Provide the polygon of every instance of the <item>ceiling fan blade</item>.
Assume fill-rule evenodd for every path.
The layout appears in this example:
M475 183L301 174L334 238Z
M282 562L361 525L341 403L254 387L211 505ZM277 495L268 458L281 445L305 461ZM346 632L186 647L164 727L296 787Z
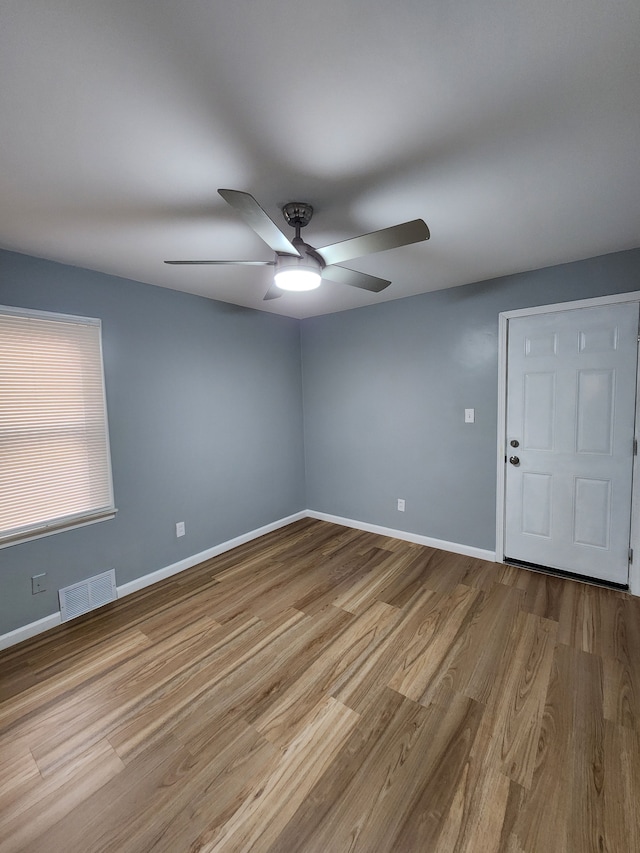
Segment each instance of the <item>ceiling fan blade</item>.
M390 281L375 277L371 275L335 265L324 267L322 274L323 278L339 283L356 287L373 292L377 293L383 290L391 284Z
M260 206L253 196L245 192L220 188L218 191L222 198L236 210L244 220L273 251L301 257L299 252Z
M417 219L327 246L315 250L323 259L327 265L339 263L347 260L429 239L430 233L426 224L422 219Z
M276 261L260 261L228 260L165 260L163 263L173 265L237 265L260 266L274 266Z
M271 285L263 298L263 301L266 301L281 297L283 294L283 290L276 286L274 281Z

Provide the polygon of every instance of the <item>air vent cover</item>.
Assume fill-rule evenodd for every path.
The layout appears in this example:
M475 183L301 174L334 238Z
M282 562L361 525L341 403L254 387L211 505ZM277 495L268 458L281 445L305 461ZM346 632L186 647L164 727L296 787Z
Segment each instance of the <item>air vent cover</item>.
M59 590L59 597L62 622L67 621L117 599L115 570L111 569L101 574Z

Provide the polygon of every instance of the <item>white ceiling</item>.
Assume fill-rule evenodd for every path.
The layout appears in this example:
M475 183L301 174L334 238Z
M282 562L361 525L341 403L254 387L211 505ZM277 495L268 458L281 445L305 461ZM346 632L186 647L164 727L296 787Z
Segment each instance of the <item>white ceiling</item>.
M290 316L306 317L640 246L640 4L635 0L399 0L22 0L3 0L0 11L0 247ZM271 270L251 267L168 267L167 258L236 258L272 260L272 253L217 194L219 186L249 191L290 237L278 207L290 200L311 202L316 214L302 236L317 247L420 216L432 229L430 242L392 250L344 264L394 281L379 296L325 281L319 290L263 302Z

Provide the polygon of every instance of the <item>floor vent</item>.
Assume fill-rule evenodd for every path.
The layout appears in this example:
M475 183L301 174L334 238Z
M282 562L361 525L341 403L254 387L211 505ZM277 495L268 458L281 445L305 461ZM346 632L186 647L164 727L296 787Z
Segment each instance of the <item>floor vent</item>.
M117 599L115 570L111 569L101 574L59 590L59 595L61 618L63 622L74 618Z

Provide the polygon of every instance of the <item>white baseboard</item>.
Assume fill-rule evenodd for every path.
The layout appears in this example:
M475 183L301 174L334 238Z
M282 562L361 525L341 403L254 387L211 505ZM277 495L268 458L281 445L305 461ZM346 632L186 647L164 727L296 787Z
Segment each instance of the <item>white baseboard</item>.
M305 510L281 519L217 545L153 572L147 574L117 587L119 599L174 575L259 537L307 517L330 522L344 526L370 532L484 560L495 561L496 553L490 551L367 523L311 510ZM59 625L61 621L60 611L0 636L0 651Z
M216 556L301 519L312 518L337 524L343 526L374 533L442 550L492 562L496 562L496 552L404 531L311 510L304 510L234 538L194 555L117 587L118 599L181 572ZM0 636L0 650L8 648L61 624L61 614L57 612ZM640 595L640 572L631 572L630 583L630 592L635 595Z
M462 544L445 541L422 535L332 515L307 509L306 515L309 517L330 522L348 527L378 534L454 553L494 562L496 561L496 552Z
M117 587L118 598L123 597L185 570L245 543L299 520L307 517L306 510L294 514L253 530L194 555ZM33 622L0 636L0 650L8 648L61 624L61 615L59 611L41 619Z
M33 622L0 636L0 650L5 649L31 638L62 623L60 611L38 620Z
M308 516L304 510L299 512L266 525L219 544L182 560L117 587L118 599L186 570L196 565L262 536Z

